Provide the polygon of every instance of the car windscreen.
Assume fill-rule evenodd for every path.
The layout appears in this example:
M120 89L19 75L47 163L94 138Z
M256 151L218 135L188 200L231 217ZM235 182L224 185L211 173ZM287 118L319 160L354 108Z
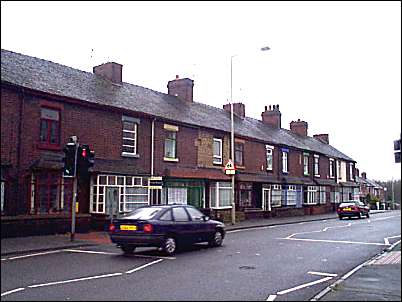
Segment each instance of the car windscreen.
M156 207L151 207L147 208L139 208L125 215L124 214L124 218L130 219L145 220L152 219L158 213L162 210L162 208Z

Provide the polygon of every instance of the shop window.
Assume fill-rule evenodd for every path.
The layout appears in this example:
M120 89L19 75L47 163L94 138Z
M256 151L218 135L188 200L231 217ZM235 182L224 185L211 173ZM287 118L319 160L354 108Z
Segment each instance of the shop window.
M281 185L274 185L272 186L271 195L271 207L280 207L282 203L282 189Z
M214 182L216 183L211 183L210 188L210 194L211 208L217 209L222 208L231 208L231 192L232 188L231 183L227 182Z

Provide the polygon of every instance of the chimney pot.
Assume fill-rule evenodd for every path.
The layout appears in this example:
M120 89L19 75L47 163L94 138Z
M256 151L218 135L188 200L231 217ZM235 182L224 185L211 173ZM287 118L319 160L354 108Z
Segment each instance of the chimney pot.
M276 108L277 108L278 111L279 109L279 105L278 103Z
M265 111L267 111L267 106L265 106Z
M179 75L176 75L176 79L179 79Z

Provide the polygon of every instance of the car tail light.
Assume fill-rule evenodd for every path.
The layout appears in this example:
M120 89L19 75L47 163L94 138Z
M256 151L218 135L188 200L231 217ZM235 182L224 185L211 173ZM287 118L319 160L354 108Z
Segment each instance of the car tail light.
M150 224L145 224L143 227L143 231L146 233L152 233L153 229L153 226Z
M109 227L109 231L112 232L116 229L115 225L114 224L110 224Z
M353 211L358 211L359 210L358 207L354 206L351 207Z

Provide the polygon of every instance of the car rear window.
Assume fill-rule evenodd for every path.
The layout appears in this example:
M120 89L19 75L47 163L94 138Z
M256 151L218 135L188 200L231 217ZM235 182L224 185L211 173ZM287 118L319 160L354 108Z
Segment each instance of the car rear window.
M344 203L342 203L338 206L340 207L343 207L355 205L355 203L353 202L348 202Z
M134 219L144 220L151 219L160 211L163 209L158 207L157 207L154 207L150 208L139 208L131 212L124 216L125 218Z

